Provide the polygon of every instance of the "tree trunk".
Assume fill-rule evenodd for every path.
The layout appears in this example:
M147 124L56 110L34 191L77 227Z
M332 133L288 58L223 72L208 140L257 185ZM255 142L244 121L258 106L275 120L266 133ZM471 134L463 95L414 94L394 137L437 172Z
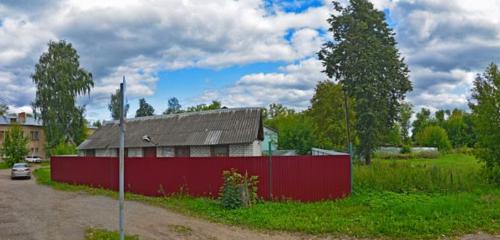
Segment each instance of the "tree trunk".
M369 153L367 154L366 154L364 158L365 158L365 163L366 165L370 165L371 163L371 154Z

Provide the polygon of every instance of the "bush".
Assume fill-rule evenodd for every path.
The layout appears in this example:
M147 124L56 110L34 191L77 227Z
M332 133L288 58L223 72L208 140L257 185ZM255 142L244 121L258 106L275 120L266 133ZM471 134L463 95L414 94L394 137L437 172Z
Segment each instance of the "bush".
M427 147L436 147L441 151L445 151L445 152L451 149L451 144L449 140L448 136L446 132L442 127L436 126L426 126L422 131L417 133L416 138L417 141L419 145Z
M411 153L411 146L409 145L403 145L400 151L401 154L406 154Z
M77 154L77 149L75 145L70 143L60 143L54 147L50 152L52 154L50 154L51 156L64 155L73 155Z
M229 171L224 171L223 174L224 183L220 190L219 197L220 202L224 208L229 209L233 209L243 207L248 207L257 202L258 198L257 192L258 186L258 176L248 176L248 172L243 175L237 172L236 169L232 169Z

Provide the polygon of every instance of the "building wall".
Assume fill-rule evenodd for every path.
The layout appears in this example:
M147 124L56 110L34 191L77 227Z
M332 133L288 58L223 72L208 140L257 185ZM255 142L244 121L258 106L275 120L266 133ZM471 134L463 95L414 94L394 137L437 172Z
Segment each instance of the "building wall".
M207 157L211 156L211 150L210 146L191 146L190 149L190 156L193 157Z
M255 141L247 144L237 144L229 145L229 156L262 156L261 147L261 141ZM190 157L210 157L212 153L210 146L190 146ZM156 151L156 156L161 157L175 157L175 152L174 147L158 147ZM117 153L116 149L95 149L95 156L100 157L116 157ZM79 151L79 156L86 156L84 151ZM134 153L134 156L138 157L140 156ZM135 148L129 148L129 150Z
M237 144L229 145L229 155L232 156L261 156L261 148L260 141L254 141L253 143L243 144Z
M261 151L266 152L270 151L269 150L269 144L271 141L271 150L273 151L277 150L278 140L278 134L274 131L271 130L266 127L264 127L264 138L261 145Z
M20 125L23 130L24 134L24 136L28 138L28 145L27 143L28 154L32 154L37 155L43 159L47 158L46 157L45 146L45 135L42 126L38 126ZM3 145L3 143L5 136L5 132L9 130L9 125L0 125L0 145ZM38 138L33 138L34 136L32 137L32 132L38 132Z

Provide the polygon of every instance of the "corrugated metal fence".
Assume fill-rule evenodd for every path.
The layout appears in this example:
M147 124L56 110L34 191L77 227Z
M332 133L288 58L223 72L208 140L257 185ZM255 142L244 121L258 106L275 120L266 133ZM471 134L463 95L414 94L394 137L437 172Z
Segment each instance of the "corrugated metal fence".
M173 193L184 192L194 196L206 196L217 197L219 189L223 182L222 172L233 168L242 173L248 172L249 175L257 175L259 179L259 196L269 200L272 188L272 196L276 199L292 199L302 201L313 201L340 198L350 194L350 187L351 181L349 156L274 156L271 162L268 157L226 157L160 158L125 158L125 191L152 196L169 195ZM51 157L51 174L52 180L74 184L81 184L118 190L118 159L113 157Z

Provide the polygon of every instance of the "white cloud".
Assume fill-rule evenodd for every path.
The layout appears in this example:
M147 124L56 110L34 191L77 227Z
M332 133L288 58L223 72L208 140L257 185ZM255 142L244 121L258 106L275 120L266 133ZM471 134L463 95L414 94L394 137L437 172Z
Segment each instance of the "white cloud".
M314 92L314 86L320 81L326 79L326 75L322 73L322 65L320 61L314 58L308 58L296 64L291 64L279 69L282 71L275 73L258 73L246 75L240 78L235 84L223 89L215 91L206 91L198 100L202 102L207 102L216 99L229 107L248 106L266 106L271 103L283 103L297 109L304 109L308 107L310 99Z
M9 93L2 93L9 102L17 105L26 105L33 100L34 95L12 102L11 98L3 94L14 95L19 94L27 85L31 86L29 76L39 56L46 48L46 43L50 40L65 39L72 43L81 56L81 65L91 71L96 81L91 100L86 99L85 103L102 105L102 101L112 93L123 75L127 75L129 91L132 97L149 96L155 92L158 71L194 67L222 68L229 66L268 61L282 61L291 62L308 57L323 42L316 29L326 29L326 19L329 13L328 7L311 8L301 13L288 13L278 9L270 14L261 0L226 1L228 0L154 1L123 0L117 1L88 1L66 0L64 1L51 1L30 5L23 2L10 2L0 3L0 13L8 13L0 18L0 73L9 74ZM290 41L284 38L288 31L295 31Z

